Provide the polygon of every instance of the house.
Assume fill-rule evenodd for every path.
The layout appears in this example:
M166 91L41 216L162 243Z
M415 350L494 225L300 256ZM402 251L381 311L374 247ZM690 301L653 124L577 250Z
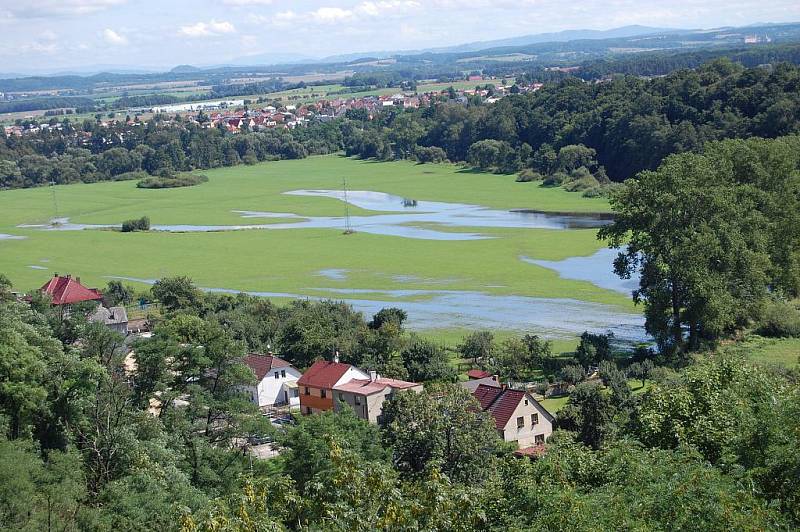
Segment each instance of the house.
M300 404L302 414L308 414L334 409L333 388L338 385L356 379L368 379L369 375L352 365L338 362L338 357L333 362L321 360L314 363L302 376L297 382L300 389Z
M344 408L351 407L358 417L376 424L381 422L383 405L385 400L392 397L397 391L411 391L420 392L424 387L419 383L380 377L376 372L371 371L368 379L353 379L333 387L334 397L334 408L337 412Z
M473 393L480 404L481 409L491 414L494 419L496 428L501 438L508 442L516 442L520 449L536 445L544 444L553 431L554 418L547 410L526 391L480 385Z
M120 306L107 308L101 304L89 317L89 321L94 322L102 323L119 334L128 335L128 317L125 308Z
M57 273L46 283L39 290L51 297L52 306L62 306L74 304L86 301L102 301L102 294L98 289L84 287L80 281L80 277L72 278L71 275L59 276Z
M286 405L294 406L299 404L298 381L302 374L288 362L276 356L252 353L245 356L243 362L254 372L256 379L256 385L244 387L244 392L250 397L252 401L260 407L268 407Z

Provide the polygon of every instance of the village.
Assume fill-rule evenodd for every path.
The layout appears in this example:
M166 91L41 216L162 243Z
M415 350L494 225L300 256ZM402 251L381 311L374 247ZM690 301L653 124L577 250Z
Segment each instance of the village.
M389 95L369 95L345 98L323 98L313 102L293 104L269 100L269 94L259 100L267 100L263 106L248 99L238 99L192 102L181 104L136 107L114 113L112 119L99 114L95 116L100 126L109 127L125 123L132 125L144 125L150 120L157 117L167 123L173 123L179 116L184 123L194 123L204 128L220 128L233 134L274 129L291 129L309 124L314 121L323 122L346 117L349 110L367 113L365 118L372 120L382 111L416 109L427 107L433 102L451 100L465 106L476 101L490 105L510 94L523 94L538 91L544 84L536 83L509 86L497 84L475 75L476 89L448 89L420 92L402 91ZM32 117L4 127L6 136L20 136L49 131L64 131L63 119L42 117L40 121Z
M359 418L376 425L382 425L384 404L397 394L421 392L425 386L421 383L383 377L374 370L364 370L351 364L340 362L338 351L329 356L321 353L316 361L303 371L272 352L262 353L248 353L241 361L253 372L253 383L240 389L241 394L253 402L276 428L291 422L296 415L314 415L323 412L350 409ZM476 367L465 372L467 379L459 383L474 396L481 409L492 416L499 438L517 446L517 456L539 457L546 451L545 444L554 430L555 418L542 405L531 390L511 387L497 376ZM137 338L150 338L152 334L148 319L130 319L124 306L106 306L101 290L84 286L79 277L56 274L38 290L64 317L72 312L85 312L88 322L101 323L124 338L124 368L131 377L136 373L135 353L130 347ZM254 435L241 443L243 449L261 458L272 458L281 451L268 436ZM152 397L148 411L157 417L161 407L160 397ZM16 294L20 301L30 301L30 296ZM179 397L175 404L186 403Z

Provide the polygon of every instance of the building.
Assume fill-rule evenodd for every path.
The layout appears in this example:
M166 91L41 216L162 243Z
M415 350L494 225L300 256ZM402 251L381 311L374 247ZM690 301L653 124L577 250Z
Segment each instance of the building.
M56 273L51 279L40 288L40 291L50 296L52 304L56 306L62 306L74 304L86 301L102 301L102 294L99 290L83 286L80 281L80 277L72 278L71 275L60 276Z
M372 370L368 379L353 379L333 387L334 399L334 409L338 411L344 408L351 407L357 416L372 423L380 423L384 401L390 398L398 391L411 391L420 392L424 387L418 383L381 377Z
M471 380L477 380L492 376L488 371L477 369L472 369L467 372L467 377Z
M338 385L356 379L369 379L369 375L356 367L349 364L321 360L314 363L302 376L297 382L300 393L300 405L302 414L310 414L334 409L333 388Z
M89 321L102 323L119 334L128 335L128 317L125 308L120 306L107 308L101 304L94 313L89 316Z
M480 385L473 394L480 404L482 410L490 413L494 419L496 427L501 438L508 442L516 442L520 449L536 445L544 444L553 432L554 417L526 391Z
M471 378L467 381L464 381L460 383L463 387L467 389L470 393L474 393L477 388L482 385L498 388L502 388L497 375L492 375L487 372L483 372L487 375L479 378Z
M288 362L276 356L259 354L248 354L244 359L244 363L252 370L256 378L256 385L244 387L244 392L249 395L252 401L260 407L267 407L287 405L292 406L299 405L298 382L302 374Z

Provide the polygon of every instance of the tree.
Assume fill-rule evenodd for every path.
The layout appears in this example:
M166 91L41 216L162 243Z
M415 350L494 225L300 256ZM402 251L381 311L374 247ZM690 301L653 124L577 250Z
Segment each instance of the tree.
M559 412L558 421L559 427L576 433L578 440L595 449L600 448L605 438L611 430L610 424L615 412L609 397L596 382L585 382L577 385L575 391L570 395L567 405Z
M479 361L488 361L492 355L494 347L493 343L494 337L490 331L475 331L464 337L461 344L458 349L462 354L464 358L472 359L474 364L479 364Z
M195 287L190 278L183 276L164 278L156 281L151 290L153 297L162 304L165 309L169 311L174 311L183 309L188 310L199 308L202 300L202 293Z
M627 371L629 375L642 381L642 386L644 386L646 381L654 369L654 364L651 359L646 359L641 362L642 363L636 362L629 366Z
M583 381L586 377L586 370L580 365L571 364L563 367L560 372L561 379L565 382L571 385L575 385Z
M585 367L593 366L598 364L604 360L610 360L611 356L610 344L610 340L613 335L595 334L586 331L581 335L581 339L576 351L576 355L581 364Z
M450 380L455 377L455 370L449 365L449 358L445 350L440 346L431 341L422 338L412 333L406 345L402 350L400 354L404 364L409 373L409 377L414 381L441 381Z
M133 290L118 280L112 280L108 282L106 289L103 292L104 300L107 306L114 306L121 305L126 306L133 303Z
M491 470L494 456L500 444L493 421L490 415L482 411L476 399L464 388L456 384L430 385L422 392L399 393L389 402L384 405L384 440L393 450L392 464L401 472L412 476L421 473L430 466L436 465L455 482L477 482L485 478Z

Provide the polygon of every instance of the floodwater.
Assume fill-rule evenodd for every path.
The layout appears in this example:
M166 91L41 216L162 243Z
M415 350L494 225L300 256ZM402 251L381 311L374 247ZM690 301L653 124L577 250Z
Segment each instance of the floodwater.
M475 291L447 290L402 290L314 288L308 290L329 292L329 297L310 296L294 293L249 291L204 287L205 292L235 294L241 292L260 297L275 297L318 300L327 299L343 300L368 317L387 307L396 307L408 312L408 328L421 330L442 328L489 329L513 330L519 333L533 333L548 337L558 337L579 335L586 330L597 333L613 332L618 340L632 342L648 341L643 326L644 319L640 314L621 312L614 306L567 299L496 295ZM153 284L156 280L114 276L109 278ZM371 295L377 299L363 299L364 295ZM403 299L414 296L414 300Z
M550 261L534 259L521 255L520 260L556 271L560 277L567 279L587 281L601 288L615 291L629 295L639 287L639 276L634 276L630 279L621 279L613 271L613 262L620 250L604 248L589 257L572 257L559 261Z
M1 233L0 234L0 240L21 240L26 238L28 237Z
M445 231L436 228L509 228L554 229L598 228L611 222L606 215L547 213L521 210L511 211L492 209L477 205L441 202L419 201L385 193L369 191L349 191L347 195L347 203L367 210L378 211L378 214L353 216L349 218L350 227L356 232L428 240L446 240L451 241L478 240L492 237L475 232ZM305 216L289 213L235 210L244 219L290 219L294 221L265 224L241 225L152 225L150 230L170 232L212 232L236 230L275 230L313 228L346 230L347 224L346 216ZM72 231L90 229L110 229L119 228L120 224L87 224L71 223L68 218L57 218L46 224L22 224L19 228L33 228L51 231ZM283 193L287 195L335 198L344 202L344 192L336 190L296 190Z

